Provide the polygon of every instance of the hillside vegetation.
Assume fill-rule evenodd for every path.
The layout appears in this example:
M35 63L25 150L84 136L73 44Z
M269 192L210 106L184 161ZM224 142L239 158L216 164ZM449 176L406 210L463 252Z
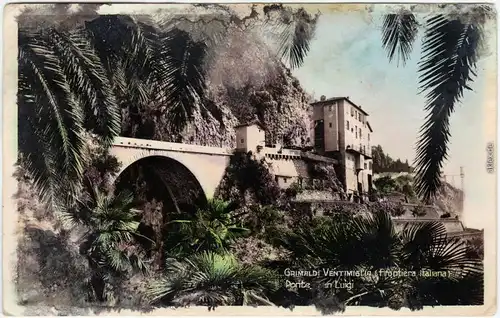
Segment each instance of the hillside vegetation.
M69 4L60 6L60 17L36 19L36 12L20 16L20 85L19 104L20 135L19 192L17 196L19 211L16 282L21 306L52 306L50 314L69 314L60 307L129 308L146 312L153 307L207 306L210 311L218 306L314 306L323 313L343 312L348 305L415 309L438 305L475 305L483 303L482 262L478 254L471 256L461 242L447 238L446 228L438 221L396 230L393 216L401 216L401 206L384 202L368 204L334 201L335 205L298 202L294 199L300 192L317 190L345 197L333 166L309 162L306 167L314 180L284 190L279 187L265 160L258 160L250 153L233 155L214 199L207 198L197 179L180 162L155 155L137 161L117 176L121 164L107 151L116 135L217 146L234 147L234 125L258 118L267 129L267 142L284 141L285 146L308 145L309 118L307 111L309 98L283 62L296 66L300 64L295 56L307 53L317 18L303 10L275 4L252 9L242 17L223 5L203 5L196 21L191 14L169 16L160 11L158 16L97 15L92 5L83 19L68 19ZM373 275L347 275L344 280L354 288L325 288L325 281L316 277L304 278L310 289L298 289L288 284L300 284L298 277L290 277L284 272L308 267L351 272L373 270ZM291 42L301 39L298 53L272 47L265 39L268 34L251 27L274 12ZM450 276L430 280L404 276L401 280L385 279L382 273L396 267L408 272L428 268L450 272ZM396 182L389 178L378 188L391 193L391 187L410 192L413 181ZM386 155L379 158L388 170L394 166Z
M407 159L404 163L399 158L395 160L385 153L384 152L381 145L377 145L372 147L373 164L373 173L381 173L386 172L397 173L404 172L409 173L413 172L413 167L410 166Z

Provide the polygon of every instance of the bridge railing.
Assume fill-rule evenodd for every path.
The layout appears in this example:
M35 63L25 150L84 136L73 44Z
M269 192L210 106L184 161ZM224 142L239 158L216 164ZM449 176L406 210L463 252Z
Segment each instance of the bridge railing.
M198 153L218 155L233 155L233 150L228 148L224 148L216 147L195 145L189 144L177 143L143 139L123 137L116 137L113 143L114 146L120 147L139 148L157 150L166 150L182 152Z

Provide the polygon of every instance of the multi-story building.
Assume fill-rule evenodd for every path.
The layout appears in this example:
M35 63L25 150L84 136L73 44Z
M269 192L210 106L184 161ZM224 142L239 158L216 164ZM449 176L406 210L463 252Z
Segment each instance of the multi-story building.
M371 140L373 131L368 120L368 113L359 106L354 103L347 97L338 97L326 99L323 95L320 100L311 104L312 107L311 116L313 127L311 127L311 138L314 142L314 147L319 154L337 159L339 163L336 168L339 179L343 182L347 195L360 194L364 196L369 194L372 188L372 169Z
M311 129L311 138L314 142L314 147L317 153L322 156L317 158L329 159L334 166L338 177L344 186L344 190L351 198L355 195L367 198L372 188L372 169L371 140L373 131L368 120L368 113L354 103L347 97L326 98L322 96L321 100L311 104L311 121L313 125ZM299 150L285 149L279 146L275 147L266 147L264 128L254 122L241 125L236 127L236 149L242 151L251 151L258 157L264 157L273 165L272 169L280 186L285 188L291 183L308 177L303 162L306 153Z

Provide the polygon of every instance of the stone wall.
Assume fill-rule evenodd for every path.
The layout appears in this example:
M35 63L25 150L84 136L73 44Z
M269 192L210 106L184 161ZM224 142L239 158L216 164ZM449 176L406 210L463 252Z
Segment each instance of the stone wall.
M366 205L361 204L347 201L329 200L304 200L300 201L295 201L292 203L295 208L305 215L310 216L326 216L331 215L335 213L350 213L354 215L361 213L368 213L369 211Z
M399 231L403 229L406 224L413 224L423 222L435 222L437 221L441 223L445 226L447 233L451 233L464 232L464 227L460 220L454 219L442 219L438 220L434 219L418 219L412 218L414 219L394 219L394 224L397 231Z

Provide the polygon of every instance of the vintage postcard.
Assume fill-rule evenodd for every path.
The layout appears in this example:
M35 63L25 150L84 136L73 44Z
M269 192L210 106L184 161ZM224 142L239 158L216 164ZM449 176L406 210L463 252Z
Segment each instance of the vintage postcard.
M493 4L271 3L224 4L94 3L7 4L4 9L3 78L3 313L10 315L334 315L493 315L496 311L496 284L497 218L496 214L497 14Z

